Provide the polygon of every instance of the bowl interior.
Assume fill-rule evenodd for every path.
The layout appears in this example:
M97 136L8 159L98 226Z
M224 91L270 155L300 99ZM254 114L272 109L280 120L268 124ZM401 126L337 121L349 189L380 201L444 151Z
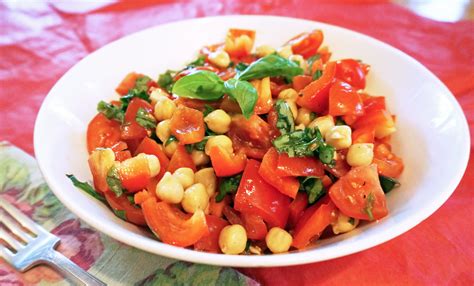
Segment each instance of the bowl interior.
M469 153L469 136L466 120L457 102L448 90L436 77L420 64L405 54L375 39L344 29L321 23L290 18L255 16L229 16L183 21L151 28L116 41L91 54L76 65L61 78L49 93L42 106L35 127L35 152L41 169L49 185L61 201L73 212L93 227L122 242L153 253L200 263L246 267L261 266L291 265L326 260L363 250L388 240L410 229L434 212L451 194L459 182L465 169ZM72 186L64 174L72 173L82 180L92 180L88 167L85 134L88 123L95 114L98 101L116 98L114 88L127 73L133 71L144 73L155 78L168 69L177 69L193 59L202 46L223 41L226 32L229 27L249 28L257 31L256 45L267 44L277 47L298 33L317 28L324 30L325 43L333 53L332 59L351 58L360 59L371 65L367 89L370 94L386 96L388 107L397 117L397 132L394 138L394 150L404 159L406 168L400 180L402 186L388 195L389 216L377 222L365 225L350 233L321 241L307 250L272 256L228 256L198 252L166 245L152 238L148 232L120 220L102 204Z

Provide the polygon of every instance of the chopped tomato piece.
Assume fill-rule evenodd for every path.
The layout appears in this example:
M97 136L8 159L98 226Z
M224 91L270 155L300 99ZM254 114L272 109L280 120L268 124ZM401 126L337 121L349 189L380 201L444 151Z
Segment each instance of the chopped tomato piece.
M142 153L151 155L155 155L158 159L160 163L160 171L158 175L157 174L158 180L162 178L167 169L169 164L169 160L164 151L162 146L152 139L148 137L145 137L137 148L135 152L135 155Z
M232 121L228 135L232 140L234 148L245 153L249 157L258 159L262 159L268 149L272 146L270 138L272 138L270 125L257 115L253 115L247 120L243 115L237 115L232 117Z
M178 146L175 152L172 156L168 166L167 171L173 173L178 169L184 167L191 168L194 172L198 170L197 169L192 159L190 154L188 153L183 145L178 145Z
M385 97L383 96L365 96L367 97L363 100L364 110L367 112L365 113L369 113L376 110L386 110Z
M90 153L97 148L103 148L112 147L120 141L120 124L116 121L107 119L107 118L103 113L98 113L92 120L88 125L87 134L87 144L88 152Z
M222 99L222 100L219 107L218 108L222 109L227 112L238 113L242 113L241 109L238 103L233 99L225 95Z
M268 114L267 117L267 121L270 127L270 139L272 140L281 135L281 133L277 127L278 116L278 112L274 109L276 108L272 108Z
M318 79L312 82L308 85L301 91L302 97L298 98L297 103L301 106L309 109L317 113L322 113L328 109L329 99L329 90L334 80L336 66L336 62L328 62L323 72L322 76Z
M138 73L132 72L126 75L126 76L117 87L116 90L116 92L120 94L122 96L126 95L130 89L132 89L135 85L137 79L143 77L144 75Z
M312 30L314 31L302 33L291 39L287 44L291 45L293 53L301 55L306 58L308 58L316 54L324 38L322 30Z
M278 153L274 148L270 148L263 158L260 167L258 171L260 175L267 183L271 185L283 194L284 194L294 199L299 188L299 182L297 178L293 177L282 177L276 174L277 170L278 158L279 157Z
M398 178L401 174L404 168L404 164L402 159L391 152L391 149L388 144L376 144L374 150L374 156L373 163L377 165L378 173L385 176L394 178Z
M339 178L340 177L344 176L347 172L349 172L351 168L347 163L345 159L345 157L346 153L343 152L339 150L335 159L335 165L331 167L327 165L324 165L324 168L333 175ZM344 155L345 156L343 156L340 155Z
M289 211L288 226L292 229L296 224L300 218L304 211L308 205L308 197L306 193L302 192L298 192L294 200L290 203L289 207Z
M292 86L291 84L287 84L278 80L278 78L272 78L270 84L270 86L272 97L277 97L281 91L282 91L288 88L291 88Z
M379 219L385 217L388 213L385 196L380 184L376 164L371 164L373 165L352 168L350 172L345 175L332 185L328 192L331 199L340 211L347 216L367 220Z
M140 198L135 197L135 201L142 201L140 204L147 224L152 231L165 243L177 246L184 247L190 246L197 242L204 236L208 234L209 230L206 222L206 218L203 211L199 210L195 212L192 216L185 214L176 207L164 202L157 202L156 198L150 195L146 198L142 197L147 196L147 192L143 191Z
M271 93L270 84L270 77L266 77L260 80L255 80L251 81L251 83L257 91L258 94L258 98L254 109L254 113L257 114L264 114L268 113L271 109L273 105L272 97Z
M199 142L203 140L205 133L205 129L203 113L197 110L183 106L179 106L173 114L170 120L170 125L171 133L178 139L180 144L191 144Z
M223 213L223 210L225 206L229 205L230 201L230 196L225 196L223 200L217 203L215 199L217 195L217 193L210 198L209 205L209 214L212 215L219 217L222 217Z
M332 54L327 46L323 46L318 50L318 54L319 54L321 59L323 63L327 63L329 60Z
M135 157L128 160L122 161L118 167L118 171L120 179L122 185L127 191L131 192L135 192L140 191L146 187L150 183L151 175L147 158L145 157Z
M332 223L335 218L334 213L336 209L334 205L331 201L326 199L322 199L321 201L305 210L303 214L296 225L293 236L293 241L292 246L296 248L301 249L305 247L313 240L319 237L326 227Z
M127 197L127 195L123 194L118 197L112 192L106 192L104 194L108 204L115 212L123 212L126 220L136 225L145 226L146 222L143 214L141 209L137 206L133 205Z
M232 176L239 173L243 171L245 167L247 159L243 153L230 154L220 146L215 146L211 148L209 155L216 175L220 177Z
M239 214L235 209L228 205L225 205L223 209L223 214L230 224L239 224L243 226L243 224L242 220L239 215Z
M175 99L175 103L177 106L181 106L181 105L194 109L201 111L203 111L204 110L206 105L208 105L215 109L219 108L220 101L210 101L195 99L181 97L177 97L179 98Z
M224 50L232 57L237 57L237 58L246 56L250 54L252 50L255 38L255 31L253 30L233 29L229 29L225 41L225 45Z
M322 163L317 159L313 157L290 157L285 153L280 153L278 157L277 168L275 174L279 176L295 176L293 177L302 176L311 176L320 177L324 176L324 167Z
M353 59L345 59L337 61L336 74L336 78L340 79L346 82L352 86L358 89L364 89L366 84L365 75L364 71L359 62Z
M370 127L374 128L375 132L375 137L380 138L384 137L391 134L395 129L395 124L393 118L389 112L385 110L378 109L366 114L361 117L353 124L353 129L357 129L365 127Z
M194 244L194 249L196 250L214 253L221 253L218 241L219 241L219 236L222 229L229 224L227 221L217 216L211 215L206 215L206 221L208 228L208 234L204 236L195 243Z
M375 130L372 126L369 126L358 129L356 129L352 134L352 142L353 144L360 143L374 143L375 134Z
M119 141L118 143L114 144L111 148L114 152L116 161L122 162L123 161L132 157L131 152L128 150L126 150L128 147L127 143L123 141Z
M121 127L121 138L126 140L135 139L140 140L148 135L146 129L137 123L136 118L137 113L140 108L144 109L149 113L153 112L153 107L146 101L140 98L136 97L131 100L129 104L125 113L124 122Z
M247 236L250 239L259 240L264 239L267 234L267 227L263 219L258 215L247 213L242 213L241 216L242 221L243 225L246 230Z
M264 181L262 177L258 173L261 164L255 160L248 160L247 164L245 169L237 192L234 201L234 208L242 213L250 213L260 215L271 227L276 226L284 228L288 219L290 198L279 192L270 185Z
M307 75L300 75L293 77L293 88L298 92L303 89L312 82L312 77Z
M203 65L205 66L199 66L187 69L184 70L180 72L173 77L173 81L175 82L181 78L197 71L208 71L213 72L217 74L219 71L218 69L212 66L208 65Z
M361 99L358 93L348 84L340 80L336 80L329 90L329 114L333 116L352 115L359 116L364 114L363 104Z

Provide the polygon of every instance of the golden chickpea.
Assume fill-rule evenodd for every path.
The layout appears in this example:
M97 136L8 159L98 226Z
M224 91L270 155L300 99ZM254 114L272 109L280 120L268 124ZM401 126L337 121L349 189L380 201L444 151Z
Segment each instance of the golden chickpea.
M238 254L242 253L245 249L247 241L247 236L246 231L243 226L236 224L228 226L223 228L219 236L219 244L221 251L225 254Z
M278 227L273 227L267 234L265 240L268 248L274 253L278 253L287 252L291 246L293 239L291 235L285 230Z

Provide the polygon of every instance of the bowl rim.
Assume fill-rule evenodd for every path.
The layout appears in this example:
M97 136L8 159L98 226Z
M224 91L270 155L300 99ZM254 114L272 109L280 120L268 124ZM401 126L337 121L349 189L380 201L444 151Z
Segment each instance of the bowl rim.
M395 238L409 230L423 221L441 207L455 190L465 172L469 159L470 141L469 130L466 118L459 103L451 92L434 74L415 59L398 49L377 39L343 27L312 20L279 16L253 15L225 15L219 16L195 18L175 21L157 25L126 35L103 46L86 56L69 69L54 85L45 98L38 113L34 128L34 148L39 167L45 180L59 200L73 213L95 229L123 243L147 252L172 258L197 263L222 266L243 267L263 267L286 266L325 261L360 252L388 241ZM179 24L236 19L263 18L281 21L297 21L316 24L323 29L327 27L345 32L350 32L356 37L378 44L402 57L426 71L431 80L440 84L456 112L460 114L464 120L461 128L467 136L460 147L464 149L464 156L458 166L458 172L450 180L448 186L443 193L439 195L438 200L431 201L413 215L409 221L395 226L388 231L376 236L369 240L362 241L355 246L339 248L337 253L319 250L318 255L307 255L318 250L317 248L308 250L296 251L278 255L276 260L274 255L231 255L207 253L165 244L157 240L152 240L158 243L148 243L147 240L151 239L127 230L118 228L114 225L103 225L71 201L60 191L62 186L55 179L52 174L48 173L45 163L48 158L43 156L40 137L42 131L39 127L47 114L45 110L56 88L64 77L71 73L78 64L94 56L103 49L112 45L116 45L134 35L148 32L159 27L163 28ZM124 232L128 233L124 236Z

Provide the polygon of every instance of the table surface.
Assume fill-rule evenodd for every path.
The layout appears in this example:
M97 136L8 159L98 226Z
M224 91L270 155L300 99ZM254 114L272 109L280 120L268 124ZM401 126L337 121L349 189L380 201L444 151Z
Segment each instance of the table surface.
M163 0L110 3L104 6L104 1L91 2L93 6L66 5L66 1L51 2L17 1L0 3L0 110L0 140L6 140L33 155L33 124L42 101L55 82L72 66L90 53L111 41L138 30L163 23L197 17L231 14L256 14L279 15L315 20L349 28L381 40L403 51L417 59L441 79L457 98L467 117L471 134L471 151L474 143L474 21L444 23L423 18L397 5L375 0L299 1L240 1L200 0L184 1ZM244 273L264 284L297 285L319 284L414 285L438 284L457 285L474 284L473 209L474 161L471 155L465 175L456 190L447 202L430 217L410 231L388 242L363 252L325 262L289 267L240 269Z

